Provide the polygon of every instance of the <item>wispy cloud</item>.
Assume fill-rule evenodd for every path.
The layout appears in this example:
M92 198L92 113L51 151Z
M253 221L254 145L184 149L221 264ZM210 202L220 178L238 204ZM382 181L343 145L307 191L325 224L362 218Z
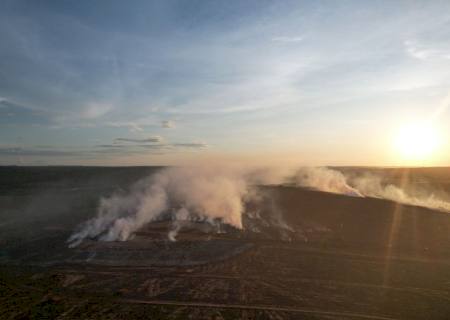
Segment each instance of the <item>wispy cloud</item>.
M165 120L163 121L162 122L162 127L165 128L175 128L175 122L172 120Z
M436 59L450 59L450 51L440 49L430 48L420 44L416 41L408 40L404 42L404 44L407 54L414 58L421 60L427 60L435 58Z
M177 147L194 148L206 148L209 146L205 143L200 142L198 143L175 143L171 145Z
M148 150L160 150L169 149L171 146L167 144L131 144L133 145L127 144L101 144L94 147L103 149L120 150L140 150L142 151L143 149Z
M98 145L91 147L74 147L70 148L58 147L49 147L29 146L25 147L9 146L0 146L0 163L7 162L5 163L28 164L38 159L46 159L52 163L63 161L71 161L79 159L97 159L100 155L103 160L113 159L117 156L129 155L160 155L165 154L182 149L175 149L168 145L124 145L106 144L104 145Z
M118 138L114 139L114 143L158 143L163 141L163 138L160 136L152 136L150 137L141 139L133 138Z
M301 42L303 39L303 37L299 36L279 36L277 37L273 37L271 40L275 42L290 43Z
M55 149L44 148L28 147L0 147L0 155L7 156L68 156L79 155L80 151L61 150Z
M142 126L142 125L139 124L135 122L108 122L107 121L106 126L121 128L123 127L128 128L129 131L133 133L141 132L144 130Z
M96 119L105 115L113 109L113 108L112 104L106 103L89 103L82 109L80 114L81 118L90 120L95 119Z
M33 108L27 107L3 98L0 98L0 123L9 124L17 124L40 125L45 125L50 124L52 120L49 114L45 111Z
M142 143L143 141L138 142L131 144L127 143L123 144L116 143L117 139L116 139L113 144L102 144L94 146L100 148L123 149L130 149L128 150L137 149L146 149L171 150L173 151L187 149L204 149L209 147L209 145L203 142L198 142L176 143L164 143L152 144Z

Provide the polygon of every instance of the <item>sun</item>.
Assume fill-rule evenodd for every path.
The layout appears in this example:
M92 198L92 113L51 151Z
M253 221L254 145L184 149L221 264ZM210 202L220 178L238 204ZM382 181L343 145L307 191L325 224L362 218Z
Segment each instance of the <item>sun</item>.
M439 145L439 135L436 129L432 125L428 124L415 123L405 125L399 128L394 143L396 150L403 159L404 160L410 162L423 162L431 160Z

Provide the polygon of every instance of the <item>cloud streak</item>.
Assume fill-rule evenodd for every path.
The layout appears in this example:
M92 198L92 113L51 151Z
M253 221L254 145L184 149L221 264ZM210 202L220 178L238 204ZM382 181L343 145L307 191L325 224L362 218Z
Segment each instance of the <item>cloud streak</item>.
M161 124L163 128L175 128L175 122L171 120L163 120Z
M279 36L271 39L272 41L277 42L288 43L292 43L301 42L303 39L303 37L297 36Z
M195 148L207 148L208 146L208 144L200 142L198 143L177 143L171 144L172 146L177 147Z
M114 143L158 143L163 141L163 138L160 136L152 136L150 137L141 139L135 138L118 138L114 139Z
M450 50L445 50L426 47L421 45L416 41L409 40L404 42L406 52L412 57L420 60L424 61L432 59L450 59Z
M119 144L121 143L107 144L100 144L95 146L102 148L123 149L134 149L138 148L147 149L161 149L171 150L194 149L204 149L209 147L209 145L205 143L198 142L188 143L169 143L147 144L138 143L135 141L136 143Z

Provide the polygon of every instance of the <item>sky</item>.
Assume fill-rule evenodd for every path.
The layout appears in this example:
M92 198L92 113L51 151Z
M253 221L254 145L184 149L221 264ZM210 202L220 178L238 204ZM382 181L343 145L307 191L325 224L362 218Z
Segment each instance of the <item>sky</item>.
M0 4L0 164L14 165L179 165L215 161L267 164L400 166L405 165L450 165L450 1L195 1L105 1L44 1L3 0ZM403 126L423 121L432 126L440 142L433 155L419 160L402 157L393 142Z

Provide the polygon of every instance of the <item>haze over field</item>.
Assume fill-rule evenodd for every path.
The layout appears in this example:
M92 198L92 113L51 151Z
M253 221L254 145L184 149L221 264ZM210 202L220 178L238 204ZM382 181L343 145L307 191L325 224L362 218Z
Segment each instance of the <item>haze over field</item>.
M71 164L80 165L180 165L216 162L230 162L271 165L330 165L441 166L450 164L450 115L448 111L450 80L450 5L448 1L343 1L137 1L131 4L122 1L92 2L5 0L0 6L0 163L24 165Z

